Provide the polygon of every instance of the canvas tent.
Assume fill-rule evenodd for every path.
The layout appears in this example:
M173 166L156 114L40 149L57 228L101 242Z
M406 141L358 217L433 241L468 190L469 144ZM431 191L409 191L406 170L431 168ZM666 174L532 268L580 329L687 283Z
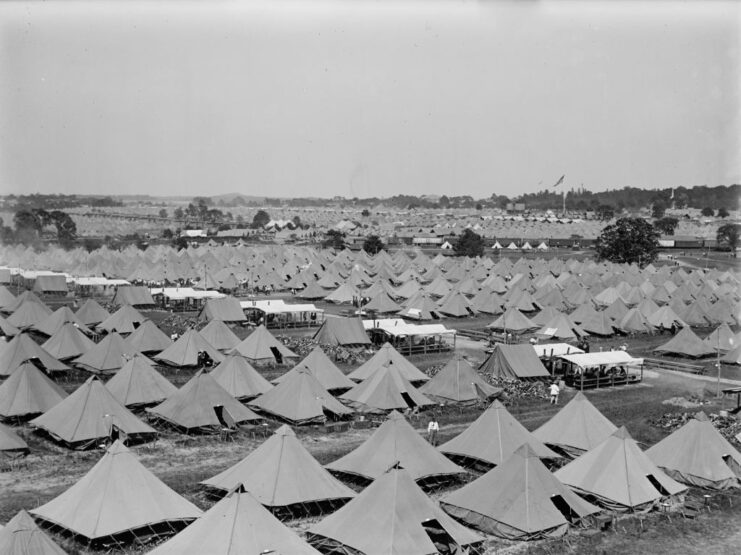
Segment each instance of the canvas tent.
M180 530L202 514L199 509L168 487L141 464L133 453L119 441L115 441L108 449L101 459L76 483L60 495L38 508L30 512L53 529L64 531L85 539L94 545L118 545L142 541L146 538L167 536Z
M89 351L95 347L95 343L88 338L74 323L68 322L56 331L47 341L42 344L42 348L52 356L61 361L67 361L78 357Z
M210 322L214 320L232 323L241 323L247 320L238 299L229 296L229 297L207 299L199 313L197 319L200 321Z
M224 360L224 355L215 348L203 338L199 332L191 328L184 333L169 347L154 357L155 360L169 366L180 367L195 367L199 366L201 362L199 356L201 352L206 353L214 363L218 363Z
M176 387L154 369L150 361L142 355L136 355L128 360L124 365L105 385L106 389L123 405L130 408L150 406L161 402L177 391Z
M233 349L231 353L240 355L248 359L252 364L266 364L273 363L282 364L288 359L298 358L298 356L286 347L271 334L264 325L260 325L248 336Z
M89 299L75 312L78 319L88 326L95 326L101 323L109 317L110 315L102 306L93 299Z
M120 334L125 335L129 334L135 331L146 319L141 313L132 306L128 305L124 305L97 326L98 329L108 333L116 331Z
M715 350L707 345L688 327L684 327L671 339L667 342L655 348L654 351L669 354L693 358L697 358L710 355L715 354Z
M590 501L615 512L644 512L651 509L664 499L683 494L687 488L666 475L644 454L623 426L597 446L555 472L556 478Z
M708 489L721 490L741 487L741 454L722 436L704 413L700 412L683 426L646 451L646 455L669 476L677 481L691 486Z
M310 373L317 379L324 389L330 392L339 392L348 390L356 385L329 359L320 346L316 346L303 360L286 373L274 379L273 383L278 384L285 380L300 370L304 369Z
M106 336L97 344L84 354L74 360L74 365L96 374L109 374L114 373L124 365L129 355L135 354L129 350L123 338L117 332L112 332Z
M4 528L0 525L0 553L10 555L66 555L65 551L54 542L44 531L40 529L33 519L25 510L20 510L8 523Z
M348 318L327 316L313 338L320 344L348 346L369 346L371 343L359 318Z
M483 532L515 541L525 540L529 541L561 537L568 532L570 525L578 525L601 510L584 500L565 486L547 469L533 449L526 443L521 446L503 463L472 482L442 498L440 507L457 520Z
M385 364L391 362L399 371L404 378L412 383L420 383L428 381L430 378L418 369L402 355L389 343L384 343L384 345L368 360L348 375L349 378L357 382L363 381L372 375L381 367Z
M172 345L172 340L150 320L146 320L140 324L138 328L125 339L126 350L130 353L154 354L163 351Z
M240 340L234 332L229 327L226 323L220 320L211 320L206 326L201 329L199 333L208 343L221 352L225 352L231 350L239 344Z
M525 380L536 380L549 379L550 375L538 357L532 346L528 344L522 344L508 345L499 343L493 352L479 368L479 373L488 374L496 378L515 378Z
M417 407L424 408L435 404L416 389L404 376L394 361L388 361L374 371L372 375L339 397L341 400L360 412L385 412L393 410L402 410L413 409Z
M320 465L301 443L288 425L282 425L274 434L242 460L219 474L200 483L205 486L224 492L228 492L241 484L256 500L281 518L296 518L335 510L355 496L354 492L336 479Z
M148 288L143 286L121 286L117 287L116 292L111 302L112 306L118 306L127 305L137 308L154 307L155 303Z
M9 376L23 363L32 360L43 368L49 373L62 372L69 370L68 366L52 356L47 352L25 333L21 333L13 338L10 342L0 348L0 379Z
M483 540L479 535L458 523L441 510L437 504L427 497L404 469L392 468L378 478L355 498L342 508L311 527L308 532L309 542L326 553L382 553L386 555L428 555L440 552L430 536L445 538L453 543L452 550L460 549L459 553L470 547L478 548Z
M10 428L1 423L0 424L0 461L4 457L15 457L27 454L29 452L29 448L25 441L20 437Z
M385 422L362 444L346 455L324 466L335 473L369 482L382 476L388 468L397 463L401 465L413 479L419 483L432 485L444 482L463 474L465 471L442 455L413 428L399 412L392 411Z
M67 397L67 393L33 364L27 362L23 364L6 380L0 384L0 417L8 419L23 419L43 413L50 409Z
M487 383L475 369L462 357L456 356L449 361L430 381L420 387L419 391L432 400L442 403L467 404L489 401L501 394L502 390Z
M222 362L210 372L215 381L227 391L231 396L240 401L246 401L254 398L270 390L273 386L251 366L246 358L238 355L228 355Z
M166 542L156 547L148 555L225 555L254 554L319 555L318 551L311 547L292 530L284 525L254 499L242 486L238 486L217 503L195 522Z

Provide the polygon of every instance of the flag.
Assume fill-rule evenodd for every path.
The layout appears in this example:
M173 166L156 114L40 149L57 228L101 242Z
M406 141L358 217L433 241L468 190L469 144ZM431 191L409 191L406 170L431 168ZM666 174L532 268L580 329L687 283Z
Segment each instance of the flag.
M553 186L554 188L557 187L562 184L565 178L565 174L563 174Z

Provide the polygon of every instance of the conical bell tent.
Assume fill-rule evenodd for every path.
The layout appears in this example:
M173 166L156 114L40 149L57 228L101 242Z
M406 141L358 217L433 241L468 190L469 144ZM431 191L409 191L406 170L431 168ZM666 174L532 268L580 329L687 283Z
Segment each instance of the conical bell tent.
M67 397L67 393L33 364L28 362L23 364L6 380L0 384L0 417L13 420L26 419L46 412Z
M74 364L90 372L97 374L112 374L119 370L125 363L128 356L135 354L129 350L123 338L116 332L112 332L87 352L74 360Z
M133 453L119 441L115 441L101 458L79 481L57 497L30 512L50 528L71 535L83 543L93 546L119 546L135 543L142 543L148 539L167 536L178 532L202 514L198 508L172 490L141 464Z
M447 363L431 380L418 389L419 391L432 400L448 404L470 404L489 401L501 394L502 390L487 383L469 363L463 358L456 356Z
M136 355L126 362L123 367L104 385L122 405L131 408L139 408L153 405L162 402L177 391L176 387L155 370L151 362L142 355Z
M357 382L361 382L374 374L376 370L391 361L397 368L403 377L413 384L421 384L431 379L418 369L402 355L389 343L385 343L374 356L348 375L350 379Z
M88 326L96 326L106 320L110 315L102 306L93 299L88 299L75 313L79 320Z
M736 449L723 437L704 413L700 412L683 426L646 451L646 455L671 478L688 485L701 488L720 490L741 487L741 453Z
M459 477L466 472L440 453L417 432L400 413L392 411L386 421L362 444L354 450L324 467L337 474L367 483L384 474L388 468L397 462L403 466L411 477L420 484L432 486Z
M247 359L239 355L228 355L223 361L210 372L215 381L220 385L231 395L236 399L242 402L253 399L258 396L271 390L274 386L269 382L251 366ZM221 321L214 320L212 323Z
M604 416L587 398L582 392L577 392L573 399L548 421L532 433L536 438L555 450L564 454L570 458L574 458L595 447L616 431L617 427Z
M247 359L254 364L265 364L274 363L281 364L288 359L298 358L298 356L286 347L271 334L264 325L261 325L231 351L232 354L239 354Z
M26 442L11 429L3 424L0 424L0 460L4 456L13 458L27 454L29 452L29 448Z
M219 419L216 408L221 406L223 411L227 411L231 418L236 424L259 421L260 417L240 403L215 381L211 375L203 371L199 371L184 385L160 404L145 410L153 416L187 433L194 432L208 433L217 431L223 427L223 423Z
M201 336L215 348L220 351L225 352L231 350L239 344L240 340L224 321L220 320L211 320L207 325L200 330Z
M340 396L341 400L354 409L360 412L381 413L393 410L402 410L431 407L434 403L413 386L403 375L396 363L390 361L377 368L372 375L347 392Z
M262 506L240 485L235 488L197 520L170 540L156 547L149 555L230 555L253 554L319 555L320 552L311 547L292 530L284 525Z
M154 357L155 360L166 365L176 367L198 367L201 363L199 356L201 352L206 353L214 363L221 363L224 359L224 355L209 343L195 329L189 329L169 347Z
M8 523L4 528L0 526L0 552L4 555L66 555L65 551L60 547L37 525L33 519L25 510L20 510Z
M613 511L622 512L642 512L649 511L665 499L683 494L688 489L669 477L653 463L630 436L625 427L621 427L599 445L555 472L558 479L591 502Z
M714 354L716 351L712 348L708 346L688 327L684 327L669 341L655 348L654 351L673 355L697 358Z
M241 483L254 498L280 518L296 518L330 512L340 507L355 496L354 492L336 479L320 465L299 441L288 425L282 425L275 433L240 462L212 478L200 483L207 487L226 493Z
M33 359L49 373L62 372L70 370L69 366L63 363L51 355L47 352L25 333L21 333L13 338L11 341L0 350L0 378L4 378L9 376L23 363Z
M308 541L324 553L375 553L387 555L428 555L440 552L435 540L451 545L450 553L464 553L468 548L479 549L483 541L482 537L452 519L433 501L425 495L406 470L399 468L392 468L377 479L344 507L311 527L308 532Z
M286 373L274 379L273 383L277 384L284 381L302 369L305 369L313 375L325 389L331 392L341 392L353 388L356 384L349 379L327 356L320 346L316 346L306 357L293 368Z
M46 342L42 344L42 348L52 356L61 361L68 361L82 355L95 347L95 343L91 340L76 326L72 323L66 323L53 334Z
M153 354L158 353L166 349L172 345L172 340L163 332L150 320L146 320L132 333L125 339L125 344L129 353L134 353Z
M555 477L543 464L535 452L527 443L520 447L503 463L462 488L446 495L441 500L441 507L455 519L483 532L515 541L525 540L529 541L560 537L568 533L570 525L578 525L584 519L599 512L599 508L587 502L558 481Z
M524 443L528 443L541 459L557 459L562 458L536 438L510 414L501 402L496 399L487 410L462 433L439 447L440 451L454 461L463 466L485 471L502 463L518 448Z

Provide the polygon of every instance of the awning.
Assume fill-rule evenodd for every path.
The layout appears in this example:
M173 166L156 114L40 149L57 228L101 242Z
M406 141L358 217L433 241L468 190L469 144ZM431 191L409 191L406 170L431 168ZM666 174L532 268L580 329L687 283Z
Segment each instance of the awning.
M579 354L561 355L560 358L582 368L588 368L604 366L639 366L643 364L643 358L635 358L625 351L604 351L606 352L585 353Z
M540 358L554 356L559 356L569 354L580 354L585 352L583 350L567 343L548 343L544 344L534 344L533 347L539 359Z

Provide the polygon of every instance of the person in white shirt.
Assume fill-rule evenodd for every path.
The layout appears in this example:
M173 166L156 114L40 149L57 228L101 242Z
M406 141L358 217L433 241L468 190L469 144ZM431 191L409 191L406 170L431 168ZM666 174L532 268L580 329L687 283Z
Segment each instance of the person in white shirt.
M437 438L439 430L439 425L437 421L436 417L433 416L430 422L429 422L427 431L428 433L428 440L433 446L437 446Z
M553 404L557 404L558 402L558 398L560 391L560 390L557 383L553 382L550 386L549 388L550 396L550 403Z

